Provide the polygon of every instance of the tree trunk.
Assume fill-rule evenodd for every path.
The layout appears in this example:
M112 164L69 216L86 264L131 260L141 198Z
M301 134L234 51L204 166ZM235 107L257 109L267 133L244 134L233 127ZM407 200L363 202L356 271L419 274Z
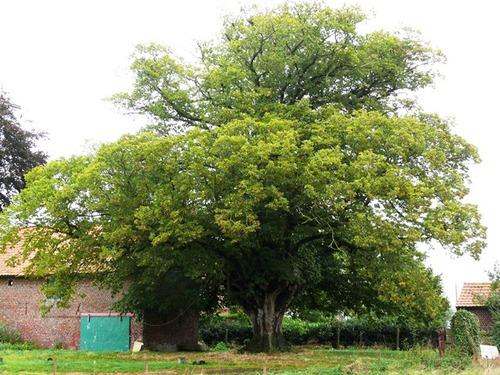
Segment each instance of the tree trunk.
M282 333L282 321L289 304L295 293L295 287L292 293L288 289L285 293L279 289L271 293L265 295L263 299L253 306L245 309L246 312L251 322L253 330L253 336L251 340L246 346L246 350L252 352L268 352L285 351L290 349L290 345L285 339Z

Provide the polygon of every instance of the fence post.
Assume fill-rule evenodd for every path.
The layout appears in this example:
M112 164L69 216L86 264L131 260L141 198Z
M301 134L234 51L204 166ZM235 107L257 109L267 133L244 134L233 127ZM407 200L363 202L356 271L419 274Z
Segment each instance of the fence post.
M398 326L396 330L396 350L400 350L400 327Z
M446 333L445 329L441 328L437 330L438 336L438 346L439 354L441 358L444 357L446 345Z
M340 326L337 326L337 337L336 335L337 343L337 348L340 348Z

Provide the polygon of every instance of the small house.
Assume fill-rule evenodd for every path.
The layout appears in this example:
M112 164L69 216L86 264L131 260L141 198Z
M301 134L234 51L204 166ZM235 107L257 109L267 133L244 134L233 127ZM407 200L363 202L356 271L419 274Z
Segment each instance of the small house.
M490 294L492 284L489 282L483 282L481 283L464 283L464 284L456 305L457 310L460 309L464 309L473 313L478 317L480 324L480 328L485 331L491 330L493 325L492 317L491 313L486 305L486 302Z
M143 341L146 347L155 348L173 348L196 349L198 345L198 313L187 312L170 316L160 316L145 312L143 320L139 321L131 314L121 314L111 309L115 300L110 291L99 289L90 281L79 281L75 298L67 308L52 308L48 314L42 316L40 306L44 298L39 288L48 280L27 278L23 271L26 265L9 266L7 261L19 250L10 249L0 255L0 322L19 332L24 340L31 341L42 347L60 347L93 351L128 351L135 341Z

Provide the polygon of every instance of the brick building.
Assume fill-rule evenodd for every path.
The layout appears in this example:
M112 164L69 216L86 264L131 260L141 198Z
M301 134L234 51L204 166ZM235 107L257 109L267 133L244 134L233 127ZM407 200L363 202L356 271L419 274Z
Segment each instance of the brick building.
M493 324L492 320L492 316L486 305L486 301L490 295L491 287L491 283L487 282L481 283L464 283L464 284L456 305L457 310L460 309L465 309L475 314L479 319L481 329L487 331L491 330Z
M111 309L114 299L109 291L100 289L94 286L91 281L82 281L78 284L76 296L67 309L53 308L46 316L41 315L40 306L43 296L39 289L47 280L25 278L23 271L26 265L9 266L7 260L17 253L15 249L10 249L5 253L0 254L0 321L20 332L23 339L31 341L43 347L52 347L56 345L74 349L122 351L128 350L135 340L143 341L146 347L155 348L171 348L196 349L198 344L198 314L190 311L165 317L145 312L143 321L139 321L131 314L119 314Z

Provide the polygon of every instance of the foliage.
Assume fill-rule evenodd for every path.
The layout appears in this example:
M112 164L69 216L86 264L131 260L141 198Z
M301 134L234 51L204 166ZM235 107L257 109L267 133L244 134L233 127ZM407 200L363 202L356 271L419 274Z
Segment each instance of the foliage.
M16 113L19 108L3 93L0 90L0 168L1 172L0 177L0 211L4 209L9 203L14 195L22 189L25 184L24 175L35 166L45 163L46 159L46 155L42 152L35 149L35 143L43 134L22 129L18 117Z
M167 310L177 303L209 311L220 303L241 306L254 328L253 349L271 351L288 347L281 333L281 322L288 309L323 309L331 312L384 313L410 323L439 321L447 306L439 280L423 263L424 255L416 249L419 244L436 241L452 252L477 257L484 246L485 231L476 207L465 202L470 164L480 161L474 147L452 133L450 125L435 115L399 112L404 101L400 92L426 86L432 79L431 63L439 56L414 38L383 33L361 34L355 28L364 17L355 9L332 10L316 4L286 7L227 22L221 42L203 46L201 66L197 68L178 63L159 46L141 47L133 66L137 78L133 93L118 95L117 100L156 119L155 133L144 132L101 147L95 154L50 162L27 175L28 186L2 216L0 241L3 248L24 241L23 259L31 258L30 274L41 277L51 273L55 282L45 287L46 296L58 296L60 305L71 299L78 276L92 271L99 283L118 293L128 286L119 304L120 310ZM172 298L163 285L176 277L186 282L186 297Z
M496 346L500 347L500 292L496 288L490 295L487 301L488 308L492 315L493 324L493 328L491 334L493 341Z
M283 334L290 343L296 345L302 345L312 343L326 345L336 344L338 329L339 331L340 347L351 347L355 346L368 347L372 346L396 348L396 341L397 329L400 328L400 339L404 349L409 349L417 345L436 345L437 341L436 327L423 328L397 324L392 321L380 322L374 325L372 321L359 319L351 319L344 321L312 322L291 318L285 318L283 322ZM252 336L251 324L247 321L237 321L217 316L204 317L200 323L200 338L209 345L215 345L220 342L237 346L244 345Z
M231 319L226 319L217 315L209 315L204 317L200 320L199 333L200 339L208 345L213 346L220 342L230 345L242 345L251 338L252 332L250 322Z
M492 269L488 273L489 278L492 284L492 290L496 290L500 289L500 263L496 261Z
M164 133L195 126L205 128L221 125L243 117L261 118L270 112L286 118L302 117L300 108L304 105L314 110L330 105L349 112L360 109L394 112L409 105L404 94L429 85L434 77L433 64L442 60L442 55L419 40L416 34L410 32L395 34L380 31L362 34L358 29L366 17L358 8L333 9L317 4L283 5L269 12L245 13L226 20L220 39L210 43L200 43L200 60L198 64L188 65L173 57L168 48L158 45L138 46L131 68L137 78L132 92L115 95L114 100L128 109L149 115L155 122L155 129Z
M492 329L490 333L492 342L497 346L500 347L500 263L495 263L494 267L489 273L489 277L491 281L491 291L489 296L486 301L486 305L491 313L492 317L493 325Z
M456 136L448 140L449 161L443 160L431 169L421 154L433 155L433 142L442 143L450 136L445 125L408 118L387 118L376 113L361 113L348 118L333 110L319 113L317 122L305 128L289 121L272 119L262 123L249 120L235 122L212 132L193 131L184 136L160 137L149 134L125 137L121 142L103 147L96 156L56 161L35 170L27 177L30 184L4 217L14 219L16 224L3 238L4 242L20 240L16 228L34 225L40 230L24 231L26 254L37 253L31 269L37 275L54 272L56 282L47 287L70 292L68 277L85 270L114 270L100 275L108 285L115 286L131 278L137 280L134 298L144 298L136 305L165 302L143 292L152 280L163 280L173 267L184 267L193 280L217 281L217 270L224 264L234 300L241 303L247 296L240 293L265 291L270 285L316 285L322 281L337 281L333 301L342 302L354 288L371 298L360 296L344 303L374 303L378 294L380 305L392 301L408 310L413 300L398 299L410 291L435 294L438 299L425 305L425 293L419 302L419 312L428 311L430 319L442 309L436 280L419 264L421 257L414 249L415 242L434 237L458 252L467 251L476 254L482 243L474 239L482 234L475 208L455 200L465 192L456 185L446 186L446 179L468 169L458 161L469 157L470 147ZM407 132L413 133L414 151L408 144L406 157L420 163L404 169L381 153L403 152L397 139ZM351 143L353 155L347 158L339 149ZM436 194L442 197L442 205L430 206ZM363 144L365 137L372 137L372 142ZM257 282L255 289L242 288ZM436 174L440 164L443 175ZM418 185L412 181L416 178L422 179ZM276 251L264 251L270 245ZM253 246L261 242L262 250ZM342 139L347 133L352 140ZM428 288L415 288L426 283Z
M480 337L479 320L475 314L463 309L459 309L454 315L451 321L451 327L454 339L455 348L458 352L469 356L470 357L477 354L479 350L480 340L479 342Z
M41 277L52 272L55 282L46 286L46 292L56 292L62 303L70 297L76 276L86 271L102 271L96 276L107 286L119 291L126 281L131 283L124 300L132 310L147 307L160 309L170 302L158 294L169 274L178 270L205 289L206 301L215 301L212 296L218 285L225 287L226 297L248 310L253 299L279 290L286 307L301 289L312 303L323 304L333 311L364 306L383 309L422 321L434 320L447 307L438 280L422 264L422 255L414 249L417 242L436 239L459 254L466 251L476 255L482 246L483 232L475 206L459 201L467 189L457 183L466 177L468 160L474 152L463 140L450 134L445 123L411 118L387 118L374 112L361 112L349 117L327 109L317 114L317 120L306 127L290 121L271 118L265 122L250 120L236 121L211 132L193 131L181 136L159 137L147 133L123 138L120 142L102 147L96 155L55 161L27 175L28 186L4 214L3 246L22 240L18 229L33 226L35 230L23 231L25 256L35 255L30 272ZM392 155L403 155L409 162L404 166ZM420 299L408 298L410 293L418 295ZM441 154L439 163L433 158L435 154ZM402 138L407 139L406 146L401 148ZM349 155L340 150L350 147Z
M217 352L226 352L230 350L230 348L222 341L220 341L212 347L211 350Z
M23 343L21 342L23 341L19 332L11 328L6 324L4 322L0 321L0 343L15 344Z

